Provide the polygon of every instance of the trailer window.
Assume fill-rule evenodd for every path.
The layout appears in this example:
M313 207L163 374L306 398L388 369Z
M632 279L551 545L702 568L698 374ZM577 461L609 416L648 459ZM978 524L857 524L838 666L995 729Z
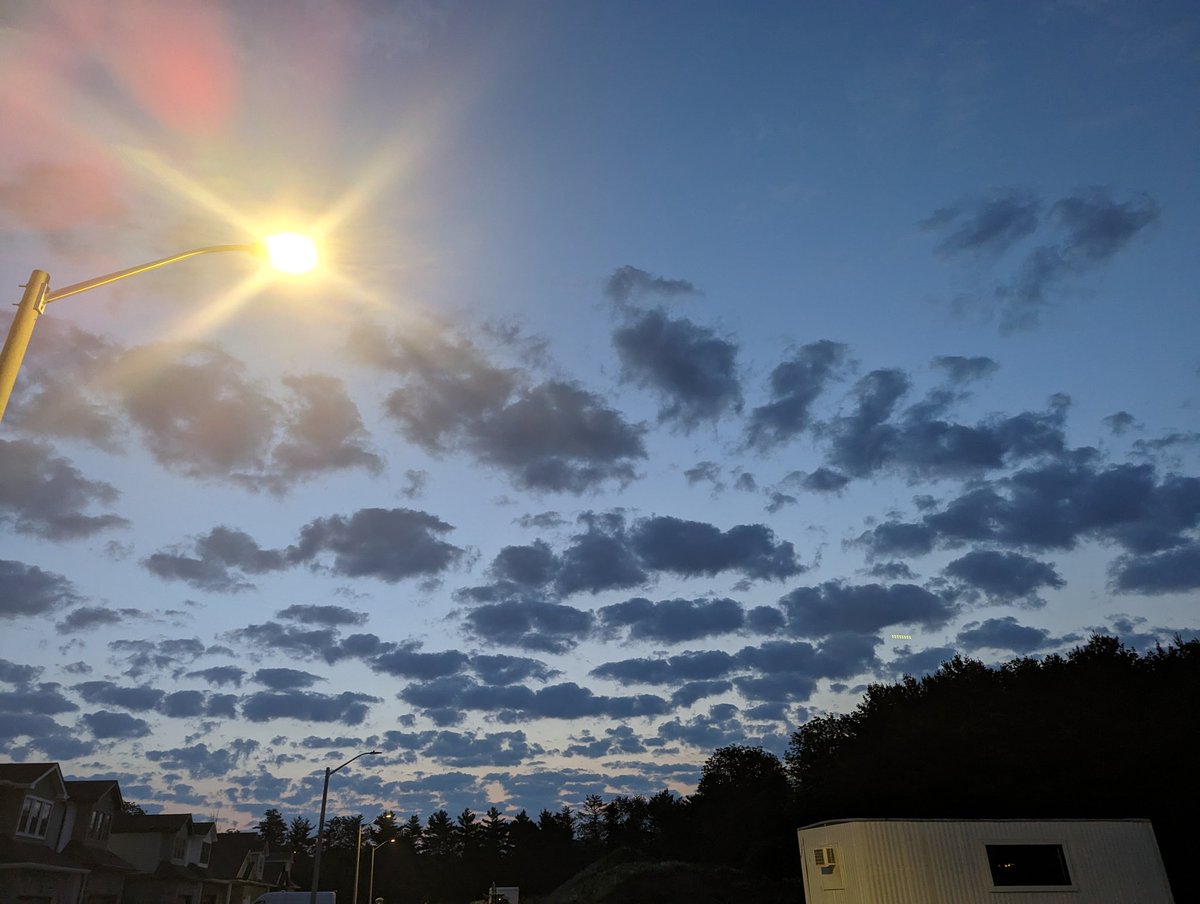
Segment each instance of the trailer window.
M986 849L993 883L996 887L1027 886L1068 886L1072 884L1061 844L1009 844L1003 845L986 845Z

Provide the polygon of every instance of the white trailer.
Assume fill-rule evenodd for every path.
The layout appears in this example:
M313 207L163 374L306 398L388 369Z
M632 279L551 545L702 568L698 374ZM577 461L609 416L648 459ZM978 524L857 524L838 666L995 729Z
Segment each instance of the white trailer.
M1058 904L1174 904L1151 824L1148 820L1053 820L847 819L814 824L798 829L807 904Z

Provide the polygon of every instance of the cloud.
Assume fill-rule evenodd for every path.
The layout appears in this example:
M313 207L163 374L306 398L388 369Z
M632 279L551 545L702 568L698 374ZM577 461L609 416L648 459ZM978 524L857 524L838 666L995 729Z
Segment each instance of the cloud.
M267 668L256 670L251 679L273 690L278 691L304 689L310 687L323 679L319 676L299 670L288 668Z
M747 423L746 434L749 445L764 450L792 439L810 427L812 405L830 382L841 374L848 353L845 345L827 340L821 340L799 348L787 359L774 368L769 378L771 402L752 410Z
M684 520L668 516L658 516L637 521L631 533L629 544L646 568L688 576L713 575L725 571L738 571L753 579L780 580L803 572L805 568L796 559L794 548L788 541L776 542L773 531L764 524L737 525L724 531L708 523Z
M987 255L999 255L1034 232L1038 228L1040 203L1027 189L1009 188L992 192L988 197L960 200L954 204L936 211L920 225L926 229L941 233L942 237L935 250L942 257L952 257L960 254Z
M9 713L36 713L51 715L77 711L79 707L68 699L60 692L58 683L46 683L34 688L12 691L0 691L0 712Z
M0 680L20 687L25 687L37 679L44 672L44 667L21 664L0 658Z
M345 692L335 695L327 695L314 692L291 691L282 693L260 692L246 696L241 703L241 715L253 722L261 722L283 718L312 722L336 722L347 725L358 725L364 723L369 711L369 704L380 702L380 698L361 693Z
M533 758L543 756L546 750L539 744L530 742L524 731L517 730L502 732L462 732L440 731L424 746L421 752L439 762L457 768L489 766L494 767L517 766Z
M523 686L485 687L458 677L431 681L423 684L412 683L398 694L401 700L424 709L448 709L492 712L500 722L511 723L540 718L571 719L593 717L608 717L622 719L665 714L669 708L667 701L655 695L615 696L599 695L573 682L551 685L535 690Z
M499 580L508 581L521 586L534 588L546 586L554 577L559 564L548 544L540 539L531 544L520 546L506 546L497 554L491 565L491 573Z
M779 601L787 617L789 632L798 636L821 637L841 633L870 634L890 625L903 624L919 624L928 628L943 628L959 611L955 604L913 584L895 584L888 586L876 584L852 585L830 580L818 586L796 588Z
M233 593L253 589L254 585L241 576L247 574L263 574L284 569L290 564L282 551L262 549L246 532L219 525L194 541L194 556L181 551L155 552L142 561L145 568L165 580L180 580L198 589L222 593Z
M295 655L312 656L322 656L328 659L338 659L338 632L331 628L312 629L307 630L274 622L265 622L230 631L226 636L231 640L243 643L252 648L277 650Z
M361 468L376 476L383 470L383 460L369 447L367 434L356 406L347 393L344 382L328 375L307 374L284 377L282 381L294 396L283 417L283 436L271 451L270 470L265 482L278 492L299 481L337 470Z
M485 464L501 469L519 487L533 491L583 493L611 482L626 483L634 478L633 462L644 457L643 428L629 425L598 396L573 383L556 380L530 384L518 370L495 367L470 341L453 337L437 326L429 326L389 340L377 330L359 330L352 339L352 348L363 360L400 375L404 385L389 394L385 408L409 441L433 453L465 450Z
M485 684L500 685L514 684L530 679L541 681L547 681L560 674L559 670L551 668L541 661L525 657L517 657L501 654L478 654L471 657L470 665L473 670Z
M1131 414L1122 410L1103 418L1103 422L1107 425L1113 434L1118 436L1124 434L1137 425L1137 419Z
M956 637L956 642L963 650L972 651L983 649L1010 650L1018 654L1025 655L1060 644L1065 639L1051 637L1049 630L1021 625L1012 615L965 624Z
M121 687L109 681L97 680L76 684L73 689L77 691L85 702L93 704L105 704L117 706L137 712L143 712L155 710L161 702L165 694L163 690L146 686L134 687Z
M559 573L556 578L556 590L564 596L585 590L594 593L611 589L622 589L642 585L648 577L629 545L625 532L624 517L616 513L598 515L588 512L580 519L586 526L586 531L573 537L571 545L562 553Z
M239 688L247 673L245 670L236 666L215 666L204 669L187 672L184 677L195 678L200 678L213 685L223 688L227 683Z
M677 643L734 632L743 628L745 616L740 604L730 599L674 599L655 602L642 598L634 598L618 604L601 607L597 613L601 626L611 632L627 628L630 640L644 640L666 643Z
M933 364L946 372L948 381L953 385L959 385L981 379L991 375L999 369L999 364L991 358L983 356L966 357L962 356L939 356L933 359Z
M664 657L636 658L605 663L592 669L590 674L596 677L613 680L621 684L682 685L687 683L711 681L726 678L737 672L743 666L733 654L719 650L692 651Z
M323 553L333 553L332 573L346 577L374 577L389 583L416 576L434 576L453 566L463 556L463 550L439 538L454 529L449 524L428 513L405 508L365 508L348 517L336 516L316 519L302 528L298 545L289 552L289 558L295 561L312 561Z
M240 764L247 762L248 756L261 748L259 742L249 739L237 739L231 746L212 749L202 742L191 746L145 751L146 758L168 770L181 772L194 779L214 778L227 780Z
M118 624L128 619L135 618L142 615L140 610L126 608L118 610L105 607L93 607L83 606L73 610L61 621L56 626L56 630L61 634L77 633L85 631L96 626Z
M367 621L367 614L339 606L325 605L293 605L277 612L279 618L307 624L323 625L329 627L337 627L343 625L361 625Z
M552 653L563 653L572 649L591 632L594 620L592 613L566 605L539 600L508 600L499 603L483 605L471 609L464 615L464 629L473 637L491 644L512 646L532 651Z
M1185 592L1200 588L1200 542L1193 541L1185 545L1155 553L1120 557L1111 570L1114 586L1118 591L1154 594Z
M76 591L73 583L64 576L16 561L0 559L0 618L13 618L46 615L54 610L79 603L81 598Z
M945 574L960 581L971 589L981 592L992 601L1006 603L1021 601L1034 606L1044 605L1044 601L1038 594L1039 590L1046 587L1058 589L1066 584L1052 565L1018 553L989 550L975 550L951 562L944 569Z
M605 294L616 303L624 303L635 297L646 295L672 297L676 296L698 294L692 283L683 279L668 279L652 275L633 266L625 265L615 270L608 278L604 287Z
M124 713L101 710L96 712L82 715L81 720L94 737L101 740L116 739L132 739L148 736L151 732L150 725L146 721Z
M737 346L731 341L717 337L713 331L696 325L686 318L672 318L659 309L632 314L628 322L613 333L613 340L622 364L624 378L636 385L654 390L661 400L659 421L673 423L688 432L706 421L715 421L727 413L741 411L742 396L737 371Z
M0 439L0 523L7 523L15 532L55 540L86 538L106 530L128 526L128 520L113 514L87 515L84 510L95 504L113 503L119 494L111 484L87 479L65 459L57 456L49 444L21 439L9 440Z
M438 652L421 652L417 643L409 642L369 659L369 664L374 670L398 677L426 680L458 674L465 670L469 662L469 657L460 651L450 650Z

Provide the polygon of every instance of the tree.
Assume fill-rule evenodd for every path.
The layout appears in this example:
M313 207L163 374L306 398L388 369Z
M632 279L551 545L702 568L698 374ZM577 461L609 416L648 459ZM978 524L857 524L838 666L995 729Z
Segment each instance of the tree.
M580 840L594 850L599 848L603 839L603 826L604 802L599 794L586 795L583 811L580 816L578 825Z
M294 853L303 852L307 853L313 841L314 826L306 817L296 816L291 821L284 839L284 848Z
M121 813L128 816L143 816L147 815L144 809L139 805L133 802L126 800L121 803Z
M799 866L788 827L794 827L790 804L790 788L785 768L777 756L759 747L732 745L717 749L706 761L692 803L700 848L709 862L719 862L778 877L798 872ZM735 825L739 835L739 843L733 846L728 842L730 827Z
M271 850L276 850L284 848L287 831L287 825L279 810L271 808L266 810L263 818L257 825L257 833L268 842Z
M422 837L422 853L434 857L449 857L454 851L454 825L445 809L439 809L428 818Z

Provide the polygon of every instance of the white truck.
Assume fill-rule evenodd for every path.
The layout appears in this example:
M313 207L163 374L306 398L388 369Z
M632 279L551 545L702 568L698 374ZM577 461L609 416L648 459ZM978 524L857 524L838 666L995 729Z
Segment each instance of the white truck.
M310 904L312 894L311 891L275 891L262 893L254 900L253 904ZM336 891L317 891L316 896L316 904L336 904Z

